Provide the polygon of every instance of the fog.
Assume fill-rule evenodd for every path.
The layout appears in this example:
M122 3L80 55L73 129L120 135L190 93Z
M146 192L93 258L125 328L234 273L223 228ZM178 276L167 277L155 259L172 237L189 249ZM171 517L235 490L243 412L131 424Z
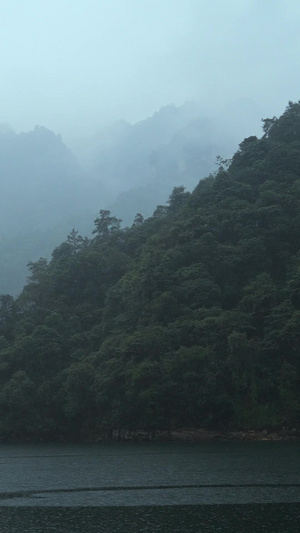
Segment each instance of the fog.
M9 123L17 132L31 130L37 123L61 134L68 145L75 139L92 135L111 122L121 119L134 123L151 115L162 106L170 104L181 105L186 101L197 100L208 111L217 112L230 105L234 112L234 102L243 100L245 106L255 104L257 119L282 112L288 100L299 100L300 6L299 1L228 0L224 2L217 0L75 0L55 0L51 2L11 0L1 4L0 28L2 37L1 58L1 82L0 87L1 105L0 122Z
M1 51L0 126L0 292L19 293L26 279L26 263L42 257L51 257L51 252L74 227L83 234L91 234L94 220L101 209L109 209L123 220L123 225L131 225L137 212L150 217L156 205L166 202L174 186L184 185L190 190L203 178L216 170L216 156L231 157L244 137L261 134L261 119L282 114L289 100L299 101L300 5L298 1L228 0L184 0L54 0L48 3L37 0L12 0L0 6Z

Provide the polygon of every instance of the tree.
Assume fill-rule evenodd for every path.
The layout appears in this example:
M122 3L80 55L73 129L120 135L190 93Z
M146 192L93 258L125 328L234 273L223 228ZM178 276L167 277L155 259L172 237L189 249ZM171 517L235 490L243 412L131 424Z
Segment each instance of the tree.
M87 245L89 241L87 237L83 238L82 236L78 234L78 230L77 232L74 228L72 230L67 237L67 242L71 247L73 255L84 249Z
M189 192L185 192L185 187L183 186L177 186L179 187L174 187L168 201L169 207L169 212L171 213L175 213L183 206L190 195L190 193Z
M133 224L133 227L140 226L143 224L144 220L144 218L142 214L141 213L137 213L135 216Z
M13 297L9 295L2 294L0 297L0 335L3 335L7 340L11 340L13 337L13 332L15 324L17 320L17 305Z
M120 229L122 220L115 217L116 216L111 216L111 212L108 210L100 210L100 216L96 218L94 222L95 226L93 233L97 235L97 237L101 237L102 239L106 239L112 234L117 233Z
M1 434L8 435L19 438L38 433L39 425L40 421L39 416L39 409L36 400L36 388L33 382L24 371L16 371L9 381L3 387L0 394L0 402Z

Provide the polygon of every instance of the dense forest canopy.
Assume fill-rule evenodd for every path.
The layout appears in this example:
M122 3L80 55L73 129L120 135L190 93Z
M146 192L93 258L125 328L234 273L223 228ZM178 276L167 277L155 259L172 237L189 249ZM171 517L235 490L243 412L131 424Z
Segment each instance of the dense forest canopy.
M263 137L249 137L242 142L231 161L220 159L218 172L200 181L191 194L181 185L174 188L166 205L158 205L150 219L137 214L131 227L121 228L121 221L108 210L99 210L92 239L83 238L74 229L64 242L53 251L51 260L42 259L29 264L30 275L21 295L15 299L7 294L0 297L0 431L3 436L14 438L91 438L113 428L154 430L185 427L230 428L273 428L299 425L300 405L300 102L290 102L282 117L263 120Z

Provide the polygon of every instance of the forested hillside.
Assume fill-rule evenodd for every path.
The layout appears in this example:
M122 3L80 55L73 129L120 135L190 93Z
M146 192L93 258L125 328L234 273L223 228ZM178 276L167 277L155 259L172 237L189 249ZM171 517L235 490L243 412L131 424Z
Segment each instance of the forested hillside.
M110 429L142 429L153 431L159 429L189 427L224 428L259 428L298 427L300 419L300 103L290 103L282 117L264 120L262 138L250 137L243 141L231 161L221 161L218 172L201 181L192 193L185 192L184 187L174 187L167 205L157 207L152 216L146 220L138 213L131 228L122 229L119 219L106 210L101 210L96 220L93 239L82 238L74 229L60 246L55 249L49 262L44 259L31 263L29 281L18 299L2 294L0 313L0 434L12 438L93 438Z

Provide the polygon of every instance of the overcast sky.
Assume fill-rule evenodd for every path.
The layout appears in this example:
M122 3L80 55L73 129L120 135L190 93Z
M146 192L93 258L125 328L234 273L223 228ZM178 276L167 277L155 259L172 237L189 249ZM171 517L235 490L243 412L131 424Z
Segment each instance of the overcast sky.
M108 123L121 118L133 122L146 118L162 106L172 103L180 105L189 100L199 100L208 109L234 104L236 100L255 103L264 117L281 114L288 102L300 99L300 0L43 0L0 0L1 68L0 99L0 123L8 123L17 131L28 131L38 124L62 134L65 139L92 134Z

